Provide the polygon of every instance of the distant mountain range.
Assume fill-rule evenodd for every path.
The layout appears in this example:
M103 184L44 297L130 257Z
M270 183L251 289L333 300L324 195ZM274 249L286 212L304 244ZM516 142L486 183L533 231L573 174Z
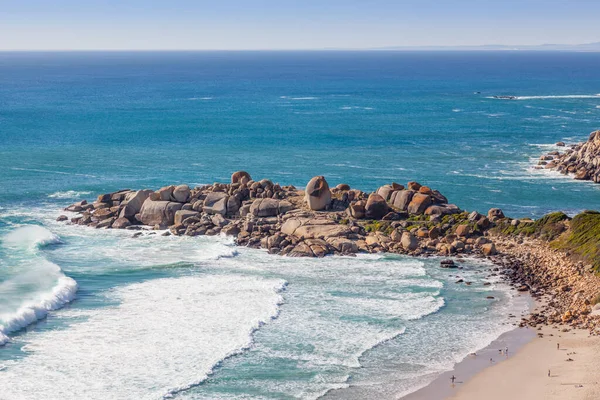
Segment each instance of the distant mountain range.
M564 51L591 52L600 52L600 42L593 42L595 43L577 44L572 45L566 44L553 44L531 45L489 45L467 46L397 46L374 48L371 50L383 50L424 51L428 50L432 51L436 50L441 51L503 51Z

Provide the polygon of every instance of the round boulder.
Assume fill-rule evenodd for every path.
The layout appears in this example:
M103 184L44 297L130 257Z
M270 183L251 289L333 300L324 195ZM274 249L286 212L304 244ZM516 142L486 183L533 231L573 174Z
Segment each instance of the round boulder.
M365 210L367 218L376 219L380 219L388 213L389 208L385 199L381 195L374 193L370 194L366 204Z
M185 203L189 200L190 196L190 189L188 185L179 185L174 188L171 197L172 195L172 200L181 203Z
M240 184L247 184L251 179L251 178L250 174L245 171L237 171L232 174L231 179L231 184L239 183Z
M498 208L493 208L488 211L488 219L492 221L495 221L499 219L505 218L505 215L504 215L502 210Z
M305 197L308 205L311 210L323 210L330 204L331 200L331 192L327 182L323 176L316 176L311 179L308 183L306 187L306 193Z

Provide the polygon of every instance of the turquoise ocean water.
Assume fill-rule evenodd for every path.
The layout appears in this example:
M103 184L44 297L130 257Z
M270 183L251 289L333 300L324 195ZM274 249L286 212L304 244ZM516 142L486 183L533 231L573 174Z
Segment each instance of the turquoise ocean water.
M472 351L482 347L511 327L506 315L526 310L526 301L498 281L487 287L481 261L465 261L463 270L449 273L438 268L439 260L376 255L318 260L280 258L259 251L235 247L227 238L180 238L147 236L133 240L130 233L74 227L54 222L63 207L74 201L123 188L154 188L173 183L201 184L228 180L231 172L244 168L254 176L303 187L313 175L325 175L331 185L344 182L368 192L387 182L416 180L438 189L463 209L484 211L498 206L514 217L536 217L554 209L571 213L600 206L600 186L533 169L536 158L559 141L580 141L600 126L600 54L503 52L475 53L319 52L237 52L143 53L0 53L0 344L0 399L128 399L132 398L233 399L395 398L424 385ZM469 287L455 284L451 274L475 282ZM495 95L518 96L513 100L493 99Z

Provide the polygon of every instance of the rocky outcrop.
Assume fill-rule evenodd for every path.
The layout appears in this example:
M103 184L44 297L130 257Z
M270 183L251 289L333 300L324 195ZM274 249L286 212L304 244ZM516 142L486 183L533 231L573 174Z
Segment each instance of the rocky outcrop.
M309 209L318 211L327 209L331 202L331 192L327 182L323 176L316 176L311 179L307 185L305 191L306 195L306 199Z
M100 195L91 205L84 200L68 206L66 210L79 214L69 219L71 223L99 228L110 228L130 230L169 229L167 234L192 236L224 234L234 236L238 245L266 249L269 253L292 256L312 256L319 257L330 254L349 255L359 252L390 252L416 255L439 254L483 254L483 245L490 242L483 236L490 225L488 218L476 213L469 214L461 211L435 189L410 181L406 188L395 182L380 188L374 193L369 194L342 183L331 190L323 176L313 178L305 191L299 191L293 186L281 186L267 179L257 181L249 180L249 176L241 171L232 176L232 183L226 184L218 183L191 188L187 185L165 186L153 192L149 190L136 191L126 190Z
M549 169L556 170L564 174L572 174L576 180L590 180L596 183L600 183L600 130L591 133L587 141L582 143L571 145L565 152L554 151L541 156L536 168L541 169ZM556 145L560 147L566 147L564 143L560 142Z

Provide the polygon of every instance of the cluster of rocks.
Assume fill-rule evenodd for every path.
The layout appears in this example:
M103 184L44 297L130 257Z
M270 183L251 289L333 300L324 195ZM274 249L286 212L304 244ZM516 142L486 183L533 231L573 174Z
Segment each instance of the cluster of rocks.
M572 260L567 254L553 249L545 242L537 239L502 237L497 236L494 240L500 253L491 259L497 264L503 268L503 272L517 290L523 292L529 292L531 296L543 303L541 309L522 319L520 326L540 327L542 325L553 325L566 330L575 328L588 330L592 334L600 334L600 309L599 298L600 278L590 268L579 261Z
M428 255L479 254L487 256L497 253L495 247L486 234L495 221L505 217L500 209L491 209L487 216L462 211L438 191L411 181L406 186L395 183L383 186L369 194L343 183L331 189L323 175L311 179L303 191L291 186L283 186L266 179L254 181L247 172L239 171L232 175L230 184L218 183L192 188L186 185L168 186L155 190L125 190L101 195L93 202L82 201L68 206L66 210L78 214L70 219L64 214L57 219L91 227L136 230L165 230L164 235L213 235L222 234L234 236L238 245L266 249L274 255L321 257L330 254L349 255L357 253L391 252L415 255Z
M590 180L596 183L600 183L600 131L591 132L589 139L585 142L568 146L563 141L555 144L560 147L569 147L563 152L553 151L541 156L536 169L549 169L556 170L564 174L574 174L574 178L580 180Z

